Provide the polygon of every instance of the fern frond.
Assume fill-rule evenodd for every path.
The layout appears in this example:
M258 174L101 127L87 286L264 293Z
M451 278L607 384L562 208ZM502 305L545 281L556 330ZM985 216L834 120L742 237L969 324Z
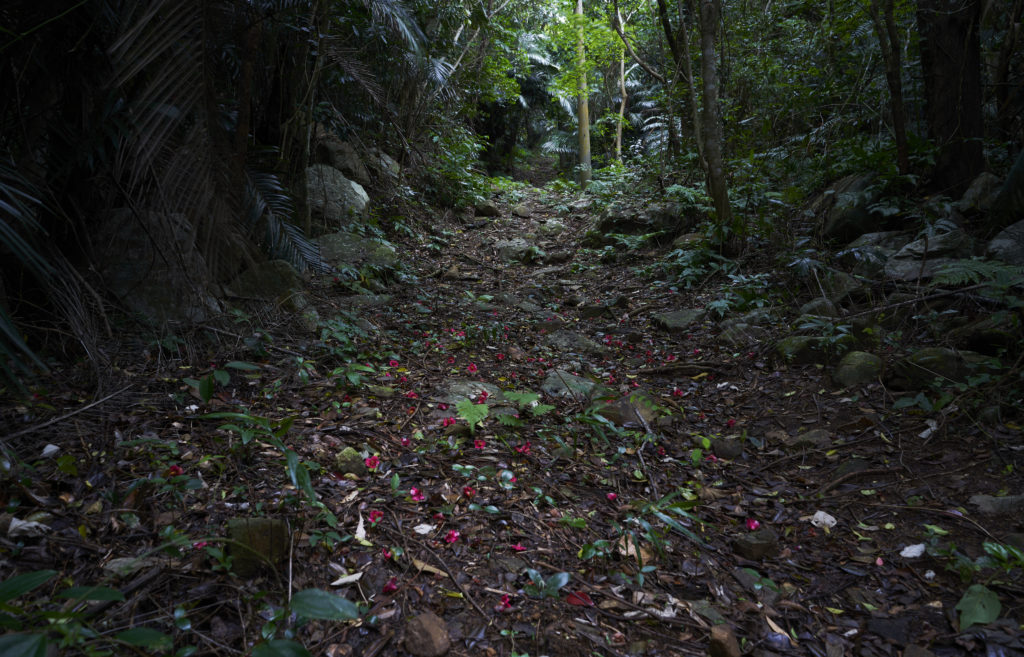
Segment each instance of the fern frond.
M943 266L936 272L931 281L932 286L956 286L992 283L1001 287L1008 287L1024 284L1024 267L1011 265L997 261L978 258L967 260L957 260Z

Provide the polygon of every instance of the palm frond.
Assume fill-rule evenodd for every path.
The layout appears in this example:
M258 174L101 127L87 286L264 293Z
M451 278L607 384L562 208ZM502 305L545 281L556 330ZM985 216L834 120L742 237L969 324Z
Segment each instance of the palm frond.
M400 0L364 0L364 4L371 15L375 23L386 25L401 37L408 49L418 51L425 38L421 29L410 9Z
M284 259L301 271L309 269L322 273L328 273L332 271L330 266L323 260L318 244L310 240L299 227L288 221L293 212L293 205L289 196L274 173L249 171L247 190L247 222L253 231L262 224L264 228L267 250L272 258Z

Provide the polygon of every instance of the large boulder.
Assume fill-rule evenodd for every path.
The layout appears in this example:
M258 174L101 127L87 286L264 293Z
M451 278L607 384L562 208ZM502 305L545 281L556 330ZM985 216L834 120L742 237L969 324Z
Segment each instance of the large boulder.
M653 203L642 209L628 208L617 206L611 207L602 214L595 227L600 235L615 234L633 234L662 233L671 237L692 229L700 218L691 215L682 203Z
M307 200L311 213L315 216L320 217L328 228L338 228L346 224L351 217L363 215L369 202L369 198L362 186L346 177L337 169L327 164L315 164L306 169L306 180Z
M1012 265L1024 266L1024 219L1007 227L997 234L995 238L990 241L987 248L987 256L1005 262Z
M348 178L363 186L369 186L371 182L369 173L353 146L349 143L338 139L332 136L328 136L321 139L316 146L315 156L318 163L327 164L340 171Z
M994 359L969 351L959 351L942 347L926 347L916 351L900 361L893 367L893 375L888 384L895 389L910 390L925 388L937 381L941 384L965 382L970 374L998 371Z
M341 270L348 269L361 270L365 268L372 269L377 278L387 282L395 277L400 268L400 260L394 247L376 240L365 238L349 232L341 231L320 236L315 241L320 245L322 259L329 264Z
M861 351L850 351L841 360L833 373L833 378L836 383L844 388L878 381L882 370L882 360L877 355Z
M879 278L884 274L885 262L913 239L908 233L900 231L886 231L880 232L867 233L857 238L837 254L838 263L843 267L854 274L871 278Z
M196 244L195 230L183 214L147 212L137 213L125 209L115 211L100 221L90 241L95 257L95 267L106 288L116 296L124 307L144 320L158 325L167 322L200 322L221 310L219 303L211 292L196 284L208 267Z
M872 186L874 179L873 173L866 175L850 175L839 180L830 189L826 190L812 206L812 211L817 208L823 209L822 237L827 240L842 242L846 242L860 235L873 231L877 226L878 220L868 208L879 199L879 191Z
M885 275L892 280L908 281L931 278L942 268L958 259L970 257L973 249L973 241L963 230L956 228L947 232L919 239L909 243L889 259L885 265Z
M992 204L999 192L1001 183L999 177L989 172L983 172L976 177L962 197L955 205L958 210L963 213L976 212L986 212L991 208Z

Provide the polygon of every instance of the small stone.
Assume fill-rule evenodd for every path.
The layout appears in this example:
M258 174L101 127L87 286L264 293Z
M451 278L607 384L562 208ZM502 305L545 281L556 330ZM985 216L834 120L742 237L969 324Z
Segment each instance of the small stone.
M733 539L733 550L743 558L753 561L777 555L779 549L778 536L775 531L769 528L763 528L755 531L743 534Z
M359 476L365 476L368 472L363 459L360 453L349 445L336 455L335 462L335 467L340 473L347 474L353 474Z
M439 657L448 652L451 644L447 627L444 621L433 612L427 611L412 618L407 622L404 643L405 650L416 657Z
M474 208L474 213L476 216L487 217L496 217L500 216L500 210L495 202L491 200L479 202Z
M741 441L733 439L723 438L717 438L712 440L711 448L714 455L718 458L728 460L734 460L740 457L743 452L743 445Z
M518 217L523 218L529 218L533 213L532 209L525 203L521 203L514 206L512 210L512 214Z
M732 628L723 624L712 626L710 634L709 651L710 657L740 657L742 654L738 641Z

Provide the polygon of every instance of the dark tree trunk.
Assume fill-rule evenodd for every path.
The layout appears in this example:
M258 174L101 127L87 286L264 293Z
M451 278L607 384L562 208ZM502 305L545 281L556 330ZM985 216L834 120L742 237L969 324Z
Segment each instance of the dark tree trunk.
M926 112L929 135L940 148L931 180L934 190L950 196L959 196L975 176L984 170L985 162L982 147L983 126L980 69L980 41L979 36L980 0L918 0L917 19L921 42L921 57L925 88Z
M894 14L894 0L871 0L868 7L879 42L885 68L885 73L890 94L890 101L893 131L899 171L901 175L906 175L910 170L908 145L902 88L902 70L900 44Z
M718 98L719 82L715 44L720 13L720 0L701 0L700 6L701 14L701 59L704 97L703 114L705 147L704 151L708 168L708 190L715 206L717 221L727 239L730 250L737 249L742 237L734 224L729 200L723 153L721 123L719 119L719 102Z

